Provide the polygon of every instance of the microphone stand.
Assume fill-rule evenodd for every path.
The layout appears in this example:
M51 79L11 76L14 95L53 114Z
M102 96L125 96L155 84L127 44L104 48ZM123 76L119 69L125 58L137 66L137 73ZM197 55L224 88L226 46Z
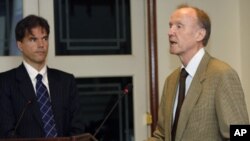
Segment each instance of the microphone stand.
M11 137L16 137L16 132L19 125L24 115L24 114L26 111L28 107L28 104L29 106L32 102L33 101L29 100L28 101L25 105L20 115L19 116L18 120L15 126L14 131L11 133Z
M103 125L109 117L114 110L121 100L125 95L124 93L120 98L119 96L119 98L113 106L109 112L106 116L105 118L100 125L96 131L93 135L95 137L102 127Z
M131 93L132 88L132 84L128 84L123 90L123 93L121 97L119 97L119 98L113 106L109 112L105 117L103 121L102 122L93 135L95 137L102 127L103 125L110 116L111 114L119 103L123 97L129 93L130 91Z

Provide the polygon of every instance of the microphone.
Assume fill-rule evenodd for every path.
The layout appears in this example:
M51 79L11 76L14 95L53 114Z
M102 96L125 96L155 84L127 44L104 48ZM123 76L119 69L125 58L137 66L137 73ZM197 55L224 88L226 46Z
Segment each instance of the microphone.
M16 131L19 126L20 123L24 115L24 114L26 111L28 107L32 102L31 100L28 100L24 107L23 108L21 114L20 114L16 124L14 130L11 135L15 137L16 135Z
M112 107L108 114L107 114L102 122L97 129L93 135L93 137L97 137L96 136L106 121L110 116L112 112L113 112L115 108L124 96L129 94L132 90L133 87L132 84L127 84L123 90L122 92L122 96L118 98L118 99L114 105Z

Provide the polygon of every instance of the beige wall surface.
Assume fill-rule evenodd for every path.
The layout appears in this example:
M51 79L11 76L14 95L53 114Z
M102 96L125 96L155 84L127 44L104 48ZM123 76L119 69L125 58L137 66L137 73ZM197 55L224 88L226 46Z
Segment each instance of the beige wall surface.
M250 5L250 1L248 0L240 0L240 37L242 52L241 56L242 66L242 71L241 69L242 74L241 78L243 86L245 93L247 103L248 107L248 112L250 117L250 115L250 77L250 73L249 75L250 69L250 41L250 31L249 27L250 23L250 11L249 7Z
M163 85L166 77L178 66L180 66L180 62L178 57L169 54L169 46L167 33L169 28L168 22L170 15L173 11L179 4L186 3L196 6L202 9L207 12L211 19L212 25L212 30L210 40L206 49L211 55L219 59L228 63L237 71L242 82L248 108L248 113L250 113L250 90L249 86L250 80L250 74L247 73L250 72L250 55L248 55L250 52L249 42L250 40L250 30L248 27L250 24L250 10L248 6L250 5L250 0L184 0L157 0L157 7L158 38L159 76L159 91L161 92L163 89Z

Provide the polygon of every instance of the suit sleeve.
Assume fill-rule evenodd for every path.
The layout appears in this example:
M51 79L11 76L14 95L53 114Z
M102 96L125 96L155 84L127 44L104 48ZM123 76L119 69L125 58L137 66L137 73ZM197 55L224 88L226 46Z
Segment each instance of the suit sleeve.
M77 87L74 76L73 76L71 80L70 87L71 88L69 92L71 96L70 100L71 105L70 109L71 117L71 121L70 134L71 136L74 135L82 134L84 131L84 124L82 119L83 119L82 115L82 111L80 105L80 100L79 96L77 92Z
M0 110L0 138L3 138L14 135L14 130L16 122L14 121L16 121L13 110L12 105L12 103L9 95L7 83L3 77L3 75L0 75Z
M248 114L247 112L244 94L240 81L240 80L236 72L232 69L229 69L224 72L226 73L221 74L221 80L215 96L216 112L218 116L219 125L221 134L224 138L229 139L230 134L229 130L230 128L230 124L249 124Z
M165 85L161 99L160 105L159 106L158 115L158 119L157 123L156 128L153 133L153 136L148 139L148 141L164 141L165 137L165 115L164 117L166 110L165 111L166 99L166 95L165 90L167 89L166 86L167 82L166 80Z
M164 128L165 123L164 120L165 122L164 118L163 113L164 115L163 105L165 104L162 104L166 101L161 100L161 102L158 113L158 119L156 128L153 133L153 136L147 140L150 141L164 141L165 137L165 128L164 130L165 126ZM165 96L161 97L164 98L164 97Z

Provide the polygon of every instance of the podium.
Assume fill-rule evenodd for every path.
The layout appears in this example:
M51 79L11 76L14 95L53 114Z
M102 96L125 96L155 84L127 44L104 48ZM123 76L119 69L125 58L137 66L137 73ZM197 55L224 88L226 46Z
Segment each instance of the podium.
M82 134L74 136L68 137L71 139L66 141L98 141L96 138L89 133L85 133L83 134Z
M98 141L97 139L90 134L89 133L85 133L83 134L77 135L69 137L64 137L48 138L12 138L4 139L0 139L0 141Z

